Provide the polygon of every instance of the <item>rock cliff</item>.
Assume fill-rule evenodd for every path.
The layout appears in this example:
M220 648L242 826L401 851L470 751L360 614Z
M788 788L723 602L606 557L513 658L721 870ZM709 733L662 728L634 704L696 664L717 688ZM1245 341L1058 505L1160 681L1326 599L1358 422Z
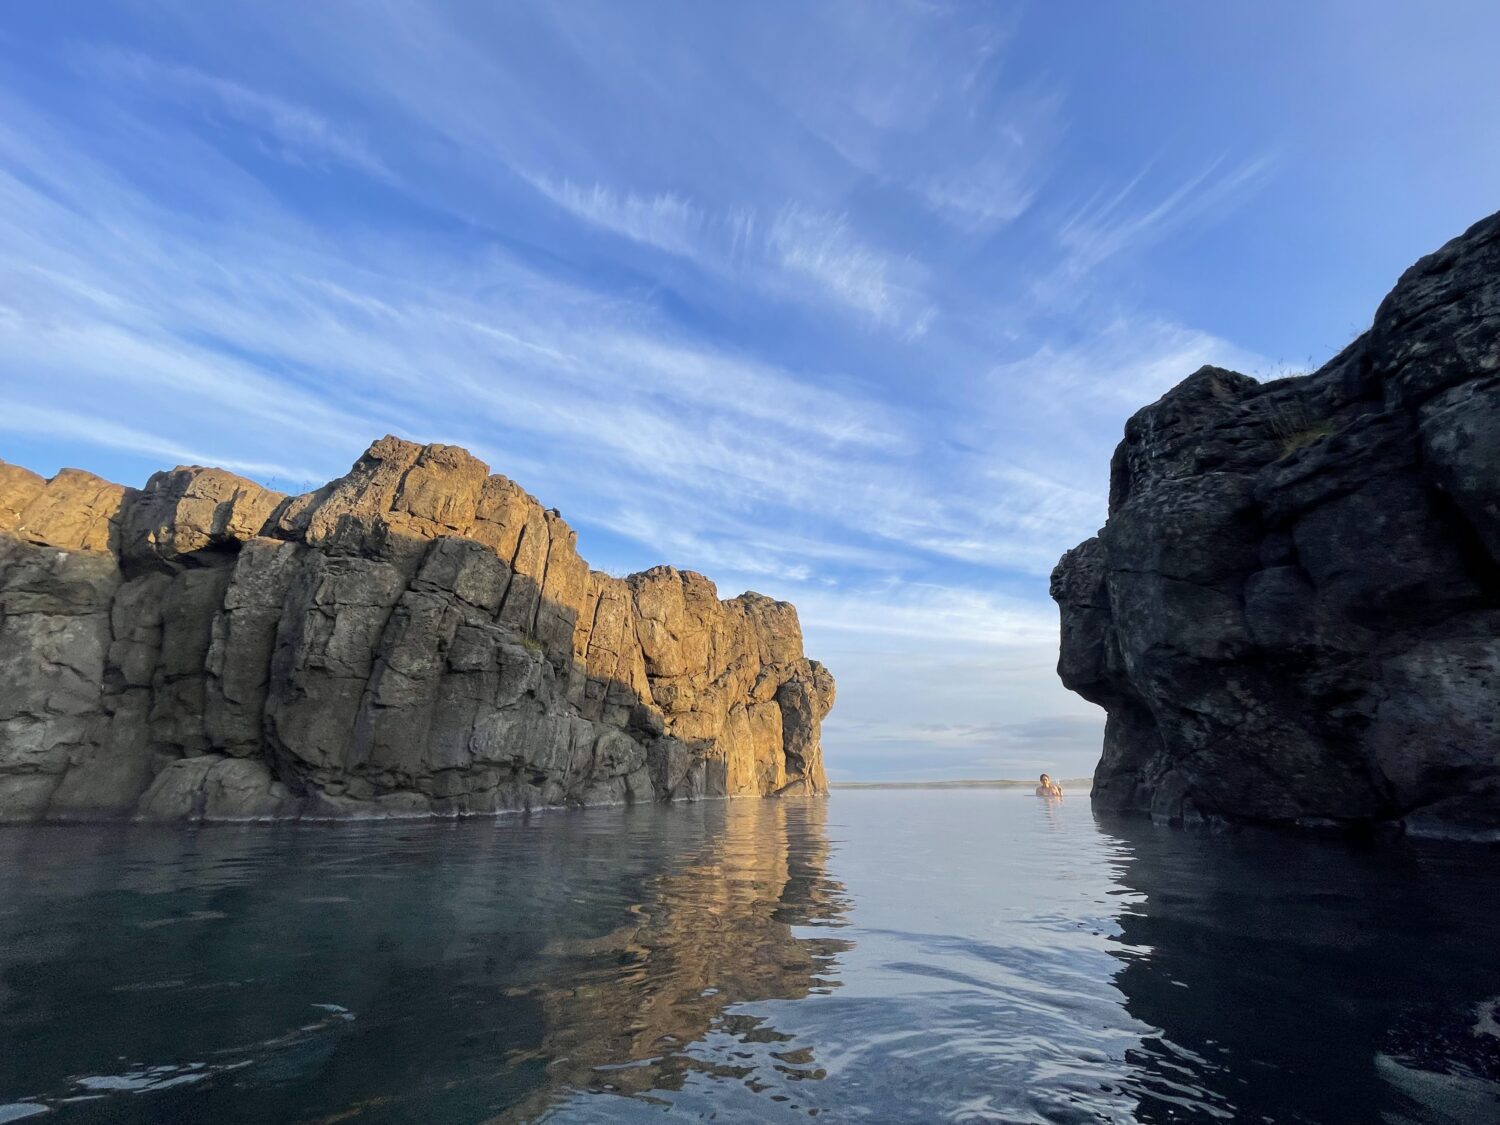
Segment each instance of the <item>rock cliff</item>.
M835 695L831 676L805 657L795 607L750 592L724 602L704 576L663 566L621 579L590 570L575 550L576 535L558 515L460 448L385 438L374 444L347 475L311 493L290 498L218 469L184 467L154 475L143 490L127 489L71 468L50 479L0 463L0 820L139 818L175 820L476 813L547 805L726 795L816 794L826 790L818 733Z
M1314 374L1262 383L1230 371L1206 367L1130 419L1112 464L1108 522L1099 535L1068 552L1053 573L1052 591L1062 613L1061 679L1109 713L1093 794L1096 808L1143 811L1170 822L1209 819L1344 825L1399 822L1412 832L1485 836L1500 831L1500 216L1496 214L1410 268L1380 306L1372 327Z

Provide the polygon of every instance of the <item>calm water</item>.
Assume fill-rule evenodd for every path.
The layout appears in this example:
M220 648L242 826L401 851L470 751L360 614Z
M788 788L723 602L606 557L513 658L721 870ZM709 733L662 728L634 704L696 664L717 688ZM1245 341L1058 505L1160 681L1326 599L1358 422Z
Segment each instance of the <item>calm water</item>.
M0 830L0 1122L50 1107L38 1122L615 1122L677 1117L723 1121L1131 1121L1500 1122L1500 853L1478 850L1363 849L1251 833L1209 837L1095 819L1083 798L1053 808L1022 792L842 791L828 801L743 801L547 814L527 819L348 826L213 827L194 832L88 828Z

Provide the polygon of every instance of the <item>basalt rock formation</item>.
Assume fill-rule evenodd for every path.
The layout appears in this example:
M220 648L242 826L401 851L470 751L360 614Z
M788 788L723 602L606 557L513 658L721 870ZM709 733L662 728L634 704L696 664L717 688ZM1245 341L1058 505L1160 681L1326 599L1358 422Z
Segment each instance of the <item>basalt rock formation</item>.
M1067 552L1052 575L1052 591L1062 613L1061 677L1066 685L1109 712L1093 793L1096 808L1148 812L1159 819L1352 824L1397 821L1414 833L1500 835L1500 216L1496 214L1411 267L1380 306L1372 328L1311 375L1262 383L1230 371L1206 367L1130 419L1112 463L1109 520L1098 536Z
M558 515L460 448L383 438L345 476L305 496L287 497L219 469L185 467L154 475L142 491L125 488L73 469L48 480L0 461L0 820L143 818L172 820L480 813L547 805L726 795L816 794L826 790L818 732L835 696L832 677L804 654L795 608L751 592L723 602L703 575L662 567L621 579L590 570L575 550L576 535Z

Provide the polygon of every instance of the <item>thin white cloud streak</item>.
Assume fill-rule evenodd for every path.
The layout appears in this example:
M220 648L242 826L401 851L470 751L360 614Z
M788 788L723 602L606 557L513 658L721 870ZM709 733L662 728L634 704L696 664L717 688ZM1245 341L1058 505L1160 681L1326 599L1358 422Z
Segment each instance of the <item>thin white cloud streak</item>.
M973 132L965 134L947 163L929 163L916 184L929 209L969 235L984 234L1022 218L1036 202L1048 174L1052 147L1065 130L1063 99L1057 92L1033 86L1000 99L999 108L972 125ZM964 87L961 95L972 98L973 87ZM960 119L973 116L958 111Z
M918 293L912 292L894 278L901 266L864 245L852 233L847 217L816 213L802 206L793 205L782 209L769 226L766 246L784 270L807 278L845 304L878 322L901 326L909 336L921 335L934 315Z
M1056 644L1058 628L1056 611L1029 601L1002 598L969 588L926 583L890 582L874 588L833 592L808 587L797 591L796 605L805 630L823 633L850 633L981 646L1005 647L1026 644Z
M774 519L752 524L742 516L725 517L721 509L702 506L694 497L655 490L644 493L635 483L592 482L580 513L588 523L615 532L649 548L655 558L674 563L692 559L692 566L724 578L724 590L731 594L775 578L778 590L814 580L829 584L838 580L822 575L851 568L884 573L900 572L908 557L898 549L880 549L836 539L781 531Z
M920 182L923 195L933 210L966 230L977 231L1017 220L1028 210L1037 194L1037 187L1029 183L1023 172L1000 160L993 160L965 170L962 175L926 176Z
M594 227L689 260L715 274L747 280L771 293L824 300L858 314L868 322L899 329L909 337L922 334L935 313L929 299L922 293L919 267L880 252L858 238L847 215L825 213L793 202L767 218L744 206L711 218L704 209L673 193L646 195L612 189L598 182L586 188L569 181L528 174L524 177L552 203Z
M932 4L888 4L880 6L830 6L819 9L815 20L803 20L795 41L780 46L770 79L791 114L853 168L900 191L966 236L990 233L1027 213L1048 174L1052 147L1065 128L1059 91L1035 80L1008 80L1016 61L1008 55L1015 20L995 10L986 26Z
M526 175L527 180L553 203L588 223L626 238L684 257L696 257L700 252L705 222L703 211L672 192L647 196L613 191L599 183L584 188L567 179L555 181L544 176Z
M542 9L523 37L503 35L483 52L476 45L504 26L504 15L429 7L418 10L328 5L302 13L294 28L266 12L257 29L289 53L306 55L322 33L339 42L340 68L328 77L398 112L411 132L443 137L468 155L463 172L501 188L518 178L570 215L600 230L661 250L795 303L827 305L909 338L923 333L936 313L937 301L924 288L928 273L909 253L893 252L865 233L846 206L850 170L809 156L783 167L767 162L816 107L840 104L827 52L864 69L866 95L888 101L874 127L895 125L889 107L947 99L912 123L911 137L932 140L936 124L964 118L952 110L957 100L973 96L972 78L958 77L945 61L922 76L914 100L894 92L912 73L905 50L874 60L849 33L863 24L837 12L804 13L801 30L824 47L776 91L795 104L778 104L761 82L763 59L752 57L730 27L700 43L705 67L752 79L765 117L748 137L727 132L715 101L683 99L632 70L616 74L595 60L630 58L630 52L655 46L657 37L605 6L586 18ZM904 186L943 213L964 215L963 224L1022 211L1030 195L1017 142L1024 132L1039 153L1045 124L1027 97L1016 110L947 140L941 168L930 152L892 151L875 166L852 160L860 170ZM742 162L747 151L761 155L739 198L716 192L711 206L692 183L658 191L651 180L623 179L603 159L642 129L642 116L610 108L627 97L694 138L690 149L663 167L656 155L674 144L667 136L638 146L640 163L684 177ZM246 121L279 123L292 140L326 138L329 144L356 151L358 134L269 105L235 83L200 75L181 77L179 83L245 109ZM579 71L600 99L587 118L561 121L554 111L579 95L574 81L550 81L526 64L551 52ZM915 37L968 54L980 47L952 26L935 40L930 11L885 12L903 45ZM526 61L509 53L524 41ZM141 69L151 62L126 58ZM996 157L997 143L1011 155Z
M80 67L122 83L132 83L143 96L171 98L210 119L222 115L262 136L266 151L283 160L304 165L325 166L329 161L345 164L384 179L394 178L389 170L373 153L363 135L305 106L184 65L162 63L141 52L96 45L78 50Z
M975 501L962 513L967 522L952 521L954 556L1046 574L1063 551L1094 533L1106 517L1110 455L1128 416L1157 398L1199 367L1210 364L1246 371L1266 370L1265 358L1210 334L1157 318L1118 315L1099 330L1068 345L1042 343L1029 355L994 366L976 384L969 405L974 417L972 441L986 450L972 459Z
M1192 223L1212 221L1231 209L1274 165L1274 156L1264 154L1224 171L1222 157L1183 181L1155 202L1132 206L1151 169L1147 167L1110 196L1101 189L1061 224L1056 237L1064 255L1057 266L1033 285L1033 298L1040 303L1053 305L1077 300L1083 279L1108 260L1129 251L1137 252Z
M71 441L84 446L100 446L128 452L163 457L181 464L218 467L263 478L278 478L291 481L317 478L317 471L306 467L291 467L277 463L224 458L221 454L188 448L162 436L117 423L96 413L46 408L0 399L0 431L25 435L42 434Z
M991 392L1025 396L1027 409L1094 421L1101 412L1115 418L1123 408L1132 411L1148 404L1203 365L1212 364L1250 372L1267 369L1265 357L1216 336L1159 317L1116 315L1090 336L1064 347L1045 342L1028 356L993 366L985 382Z

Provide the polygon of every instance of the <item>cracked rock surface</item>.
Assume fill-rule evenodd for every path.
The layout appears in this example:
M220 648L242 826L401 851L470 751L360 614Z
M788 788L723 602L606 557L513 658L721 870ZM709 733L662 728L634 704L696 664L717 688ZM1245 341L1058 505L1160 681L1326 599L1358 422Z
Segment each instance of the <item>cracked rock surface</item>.
M1380 306L1372 328L1311 375L1262 383L1230 371L1205 367L1129 420L1112 462L1109 519L1099 535L1066 553L1051 576L1062 617L1061 678L1068 687L1108 710L1105 741L1092 792L1097 808L1145 812L1165 821L1227 820L1342 825L1400 821L1412 833L1500 838L1500 216L1496 214L1409 268Z
M475 813L573 803L826 792L818 732L835 696L832 677L805 656L795 607L750 592L723 602L707 577L663 566L621 579L590 569L576 552L576 535L558 515L460 448L383 438L344 477L304 496L286 497L219 469L179 466L134 491L73 469L49 479L0 463L0 820L147 819L252 819Z

